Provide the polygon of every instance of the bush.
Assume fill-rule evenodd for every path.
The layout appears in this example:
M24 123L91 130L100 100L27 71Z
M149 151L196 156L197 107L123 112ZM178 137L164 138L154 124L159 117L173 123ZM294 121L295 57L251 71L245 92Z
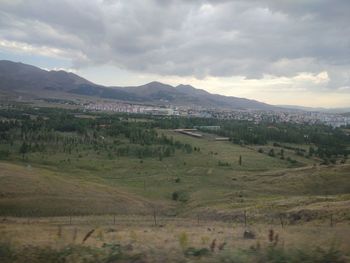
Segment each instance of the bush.
M0 159L7 159L9 157L10 153L8 150L0 150Z
M210 254L210 253L209 249L205 248L198 248L190 247L184 251L185 256L189 256L198 257L205 256L209 254Z
M227 162L223 162L219 160L218 162L218 166L222 166L227 167L231 166L231 164Z
M176 201L187 202L189 198L188 193L187 193L183 191L176 191L172 193L172 200Z
M178 192L173 192L172 195L172 200L177 201L179 199L179 195Z
M6 243L0 243L0 262L5 263L10 263L14 261L15 261L16 257L15 258L15 253L11 247L10 244Z

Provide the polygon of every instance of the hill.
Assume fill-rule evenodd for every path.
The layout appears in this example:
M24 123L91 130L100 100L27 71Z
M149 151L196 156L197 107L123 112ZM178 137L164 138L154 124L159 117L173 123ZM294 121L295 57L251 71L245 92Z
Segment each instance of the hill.
M30 215L34 213L38 216L73 214L84 214L91 213L98 214L118 211L120 213L147 213L150 209L151 203L140 197L124 191L120 191L117 187L112 187L96 182L84 180L78 180L62 173L54 173L48 169L8 163L0 162L1 175L0 180L1 184L0 191L0 206L3 214L11 214L19 216Z
M198 131L202 137L192 137L172 128L192 127L200 121L203 125L211 119L167 118L155 116L145 116L83 112L57 108L18 108L0 109L0 242L0 262L193 262L231 262L236 258L248 259L240 262L266 262L267 256L275 255L272 262L306 262L346 262L339 257L348 256L349 246L350 165L345 156L338 156L332 165L321 165L320 152L315 149L312 154L306 154L309 144L288 143L278 136L276 142L267 142L263 144L235 144L229 141L214 140L219 135ZM303 138L304 130L295 124L286 124L294 139ZM225 120L226 124L236 137L242 129L241 122ZM338 141L340 130L330 129L326 134L330 141ZM264 126L260 124L258 134L250 122L248 129L252 135L263 135ZM328 128L316 125L317 137L322 136ZM283 254L299 246L303 249L289 255ZM270 134L279 131L269 126L264 129ZM304 244L313 244L315 251ZM179 121L178 126L168 128ZM146 261L138 261L136 255ZM282 135L287 130L281 129Z
M48 71L29 65L21 63L16 63L9 61L2 60L0 63L0 86L1 90L8 91L14 91L33 92L44 89L51 90L63 91L67 91L76 86L85 85L93 85L92 83L82 78L77 75L63 71Z
M53 108L0 109L1 124L0 129L0 216L52 216L104 214L151 214L155 206L159 215L192 217L199 216L203 219L240 220L244 209L257 221L264 222L283 214L292 225L307 220L326 220L330 212L340 221L346 221L349 214L342 211L344 205L348 205L350 184L348 177L350 170L347 158L342 154L341 147L350 145L345 139L329 159L324 160L324 149L334 149L321 144L307 144L297 139L308 130L288 124L290 133L285 134L285 129L281 127L281 133L288 137L283 139L278 134L266 142L244 143L244 133L238 140L241 144L233 144L235 140L218 142L215 138L224 132L224 127L218 135L197 130L203 136L196 138L181 133L173 129L194 126L198 123L212 120L181 118L171 119L153 116L144 117L98 113L84 113L83 117L75 111ZM331 142L343 137L340 132L318 126L314 137L321 136L327 131ZM250 123L248 127L254 137L273 133L268 126L259 125L257 130ZM225 121L235 136L240 136L239 130L245 129L241 122ZM291 140L295 137L295 143L284 142ZM330 201L333 207L327 207ZM178 122L178 126L170 127Z
M0 94L16 96L45 97L49 98L82 96L86 98L102 98L141 103L170 104L184 106L199 106L209 108L244 109L273 110L274 106L248 99L212 94L203 90L195 88L189 85L179 85L175 87L158 82L151 82L145 85L128 87L107 87L93 83L75 74L63 71L48 71L30 65L4 60L0 61Z

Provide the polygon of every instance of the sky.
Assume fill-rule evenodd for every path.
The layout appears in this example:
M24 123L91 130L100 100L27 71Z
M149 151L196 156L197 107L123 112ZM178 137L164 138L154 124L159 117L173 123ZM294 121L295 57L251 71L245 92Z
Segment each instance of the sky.
M283 105L297 105L317 107L350 107L350 0L164 0L0 0L0 58L31 64L46 69L53 70L62 69L73 72L99 84L114 86L127 86L144 84L153 81L158 81L172 85L189 84L207 91L224 95L249 98L272 104Z

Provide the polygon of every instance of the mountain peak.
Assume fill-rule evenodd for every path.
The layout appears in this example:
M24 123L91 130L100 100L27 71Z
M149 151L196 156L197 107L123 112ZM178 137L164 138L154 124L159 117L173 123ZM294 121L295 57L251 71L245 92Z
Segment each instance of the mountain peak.
M176 86L176 88L181 89L186 89L184 88L191 89L197 89L191 85L187 84L180 84Z
M201 89L198 89L190 85L180 84L175 87L176 89L177 90L184 93L192 95L208 95L209 93Z
M158 81L152 81L150 82L144 85L168 85L163 83L162 83Z
M165 89L174 88L173 86L166 84L156 81L151 81L153 82L150 82L146 84L139 86L142 87L147 87L159 89Z

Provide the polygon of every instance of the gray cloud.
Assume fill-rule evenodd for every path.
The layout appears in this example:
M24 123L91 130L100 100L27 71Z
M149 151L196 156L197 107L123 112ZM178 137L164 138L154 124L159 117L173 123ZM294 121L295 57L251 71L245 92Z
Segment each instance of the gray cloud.
M294 76L301 72L319 73L327 70L330 80L327 87L335 89L350 86L350 29L349 25L350 3L346 0L329 1L325 0L292 0L288 1L258 0L238 0L234 1L222 0L177 0L131 0L77 0L73 1L37 0L32 1L20 0L2 0L0 4L0 39L25 43L36 46L45 46L65 50L76 67L110 63L129 70L167 75L206 77L207 76L231 76L238 75L250 78L260 78L265 74L280 76ZM77 56L73 53L81 53L85 56Z

